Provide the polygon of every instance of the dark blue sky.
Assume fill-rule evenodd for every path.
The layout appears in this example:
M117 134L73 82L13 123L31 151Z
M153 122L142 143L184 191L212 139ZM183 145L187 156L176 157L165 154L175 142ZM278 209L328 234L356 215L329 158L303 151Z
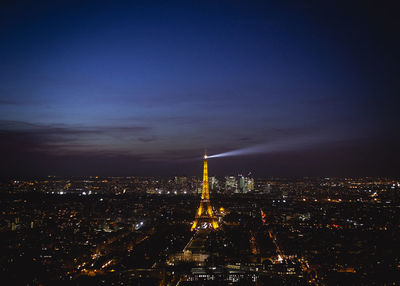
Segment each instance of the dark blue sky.
M262 144L280 144L283 150L233 158L214 159L215 175L252 171L258 176L345 175L398 175L399 164L398 137L399 75L400 25L397 10L390 2L342 1L309 1L305 4L280 1L131 1L86 2L75 1L8 1L0 5L0 150L2 159L0 170L5 176L44 175L50 174L71 175L103 174L118 175L147 175L196 174L201 171L201 162L186 160L200 155L206 147L211 154Z

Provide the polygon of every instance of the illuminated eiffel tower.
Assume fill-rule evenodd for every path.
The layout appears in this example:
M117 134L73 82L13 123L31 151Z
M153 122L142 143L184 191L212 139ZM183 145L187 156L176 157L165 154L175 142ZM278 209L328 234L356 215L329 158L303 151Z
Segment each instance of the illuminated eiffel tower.
M199 228L204 229L216 229L219 227L216 219L213 214L212 208L210 202L208 176L207 155L204 155L204 165L203 178L202 193L201 198L200 205L196 213L195 220L191 228L191 231L195 230Z

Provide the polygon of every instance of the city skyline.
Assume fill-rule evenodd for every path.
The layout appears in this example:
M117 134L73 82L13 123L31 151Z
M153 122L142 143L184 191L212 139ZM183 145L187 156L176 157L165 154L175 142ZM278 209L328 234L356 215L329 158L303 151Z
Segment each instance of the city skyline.
M350 285L356 282L365 285L390 285L399 281L399 198L400 183L398 179L378 178L338 178L256 179L253 187L238 189L243 182L234 177L217 180L210 179L210 186L212 206L209 205L207 186L207 164L204 164L203 180L195 177L177 177L170 179L129 177L52 178L9 181L0 185L2 210L0 222L2 259L0 275L15 284L109 285L113 284L180 285ZM210 216L200 216L201 209L208 204L208 214L213 213L219 228L210 228Z
M136 0L132 1L40 1L0 1L0 280L12 285L163 285L167 286L228 285L297 285L394 285L400 281L400 135L398 131L400 98L400 18L394 1L248 1L241 0L183 1Z
M1 177L95 175L148 176L194 175L201 173L201 155L206 147L210 155L256 146L271 146L255 154L213 159L211 172L215 175L227 175L252 171L257 177L282 176L397 176L400 160L398 126L399 60L400 41L396 35L400 25L392 4L370 2L356 3L271 3L240 1L170 3L147 1L86 4L72 2L34 3L3 2L0 7L1 60L0 65L0 133Z

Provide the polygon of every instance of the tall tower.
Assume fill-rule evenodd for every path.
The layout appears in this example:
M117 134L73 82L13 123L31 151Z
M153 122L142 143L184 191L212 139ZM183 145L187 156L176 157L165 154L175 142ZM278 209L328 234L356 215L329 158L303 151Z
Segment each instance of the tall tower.
M217 221L214 216L210 202L209 188L208 177L208 173L207 156L205 153L204 158L203 183L202 188L202 193L201 198L200 205L196 213L195 220L191 228L191 232L197 228L202 228L217 229L218 225Z

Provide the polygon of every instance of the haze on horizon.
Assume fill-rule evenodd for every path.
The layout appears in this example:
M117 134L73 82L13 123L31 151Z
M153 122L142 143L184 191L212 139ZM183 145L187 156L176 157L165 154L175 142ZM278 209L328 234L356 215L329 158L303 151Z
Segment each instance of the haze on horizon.
M209 171L216 175L251 171L259 176L398 176L400 158L399 143L400 40L398 34L400 22L393 3L375 1L290 3L285 1L135 1L128 3L121 1L86 3L75 1L3 1L0 5L0 177L54 175L201 175L201 157L206 147L211 155L254 146L274 146L269 151L230 157L212 159Z

